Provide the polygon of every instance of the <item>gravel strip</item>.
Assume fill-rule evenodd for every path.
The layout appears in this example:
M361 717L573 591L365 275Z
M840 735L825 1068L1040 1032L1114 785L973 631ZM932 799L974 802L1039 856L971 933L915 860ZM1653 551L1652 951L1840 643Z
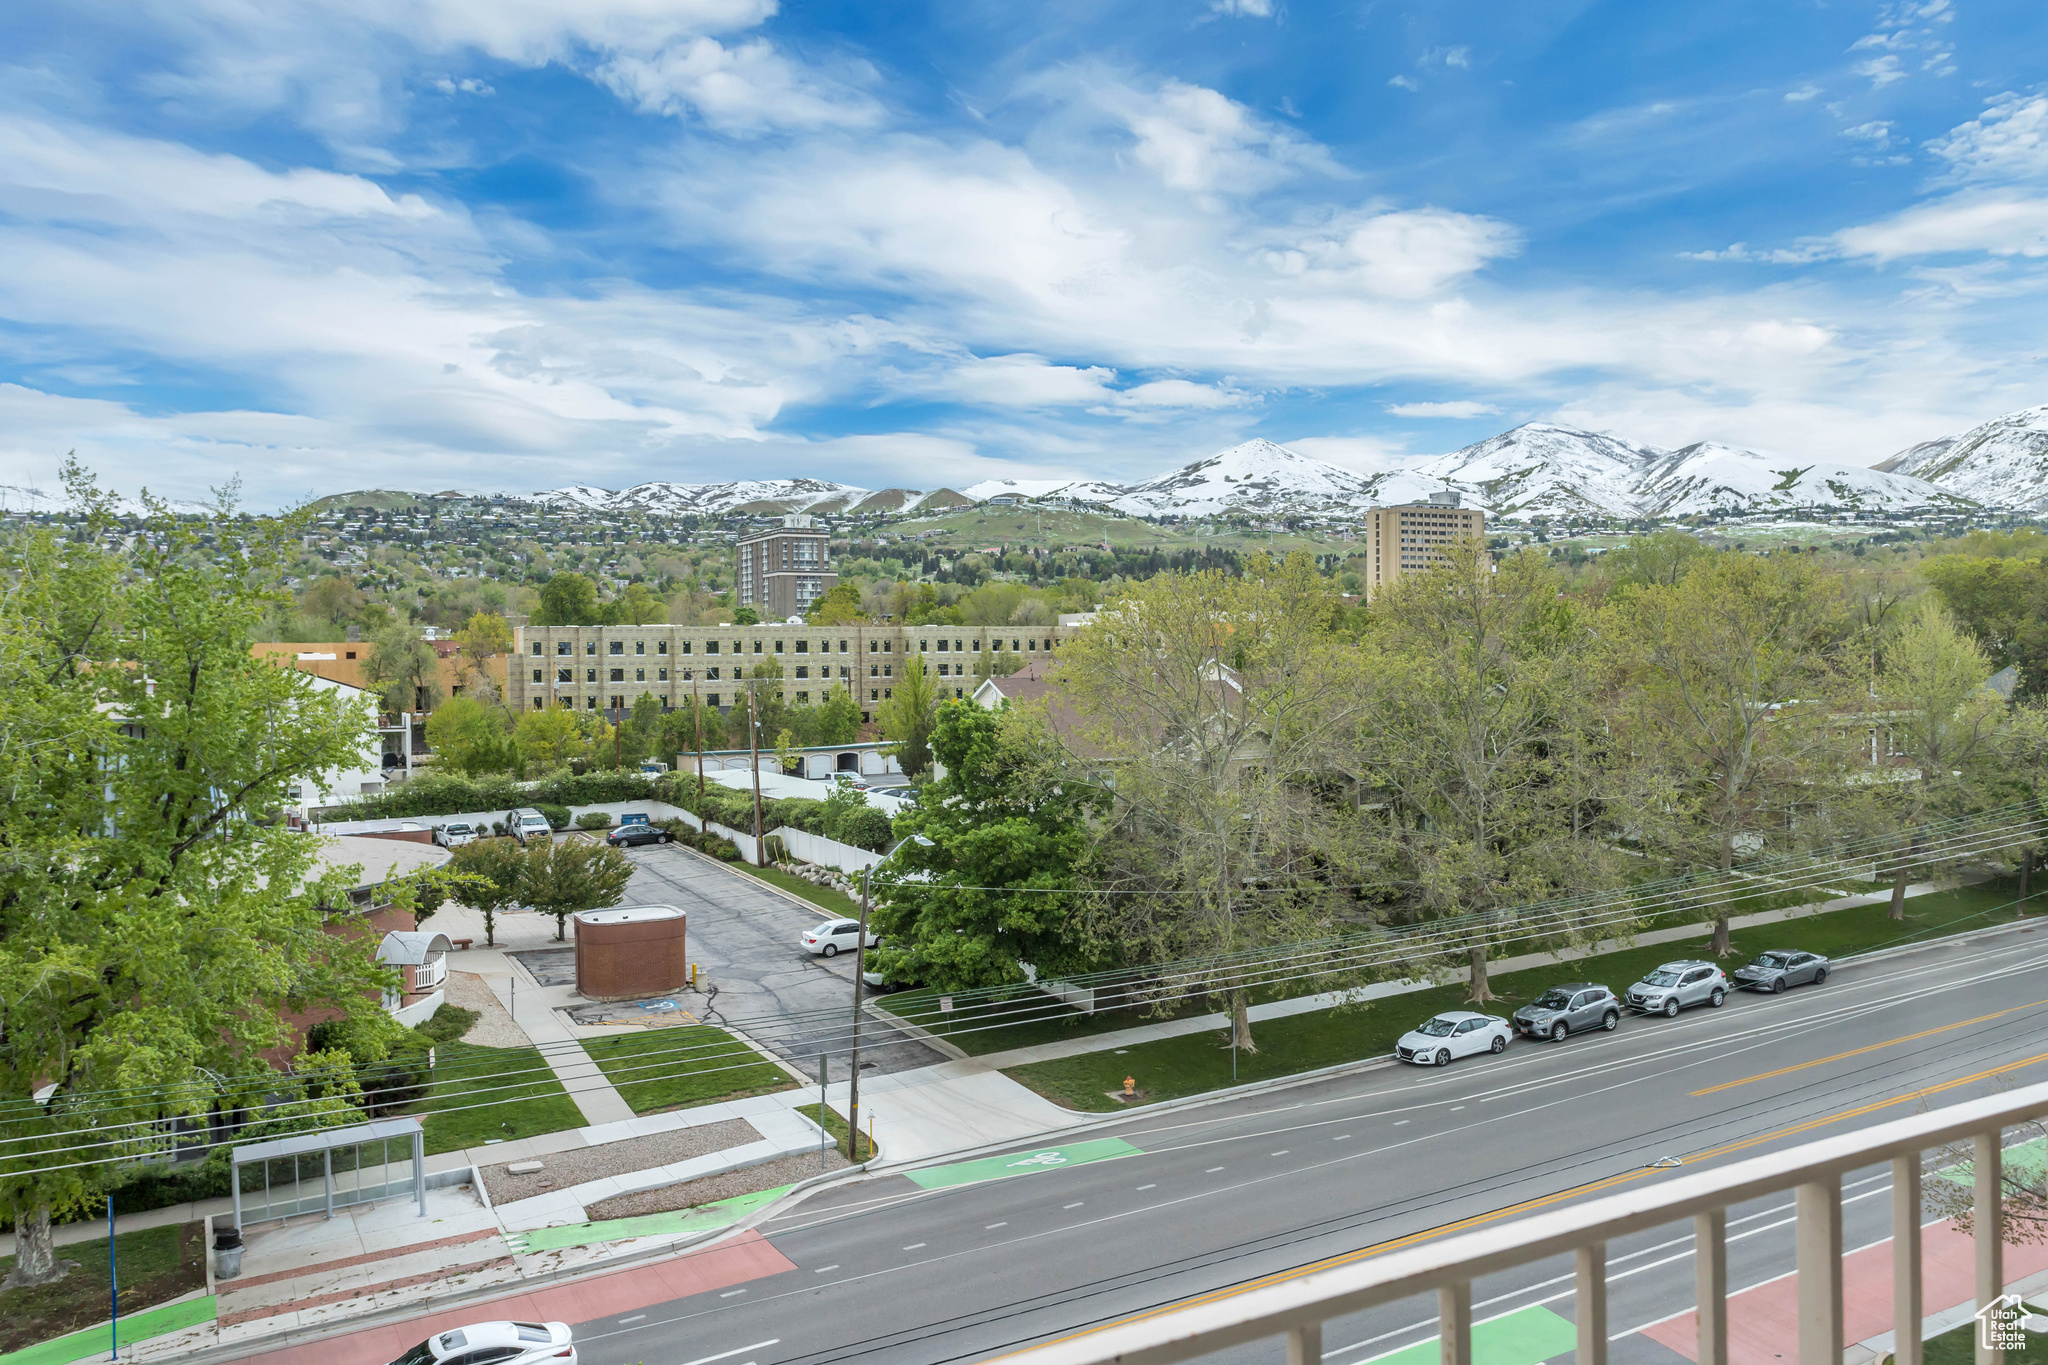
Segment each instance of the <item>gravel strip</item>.
M508 1163L484 1167L481 1173L493 1203L502 1203L568 1188L592 1180L646 1170L763 1140L756 1129L741 1118L544 1155L542 1172L515 1176L507 1171Z
M843 1169L851 1164L836 1149L824 1152L785 1157L770 1162L680 1184L611 1198L588 1207L587 1216L596 1221L683 1209L793 1183L823 1173Z
M479 1019L460 1041L489 1047L518 1048L532 1047L532 1039L517 1025L480 974L450 969L443 985L448 1001L463 1008L479 1012Z

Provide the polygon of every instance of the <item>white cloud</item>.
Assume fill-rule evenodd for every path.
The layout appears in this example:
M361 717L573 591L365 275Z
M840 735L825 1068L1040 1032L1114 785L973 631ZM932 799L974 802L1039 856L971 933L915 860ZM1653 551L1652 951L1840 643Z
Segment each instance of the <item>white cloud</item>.
M1807 84L1795 90L1787 92L1782 98L1787 102L1796 103L1809 101L1824 93L1823 88L1812 84Z
M1877 222L1841 230L1832 238L1843 254L1883 262L1908 257L1959 252L1984 252L1995 256L2048 257L2048 199L2013 194L1971 193L1924 203Z
M1104 86L1095 97L1124 123L1135 140L1134 158L1155 172L1167 187L1205 194L1247 194L1269 189L1308 168L1328 175L1340 172L1323 148L1281 126L1262 120L1241 104L1209 88L1169 79L1148 96L1126 86Z
M1274 14L1273 0L1211 0L1211 11L1222 14L1243 17L1268 18Z
M1520 234L1500 220L1433 208L1347 214L1315 229L1277 231L1256 258L1280 276L1344 276L1371 293L1396 298L1419 298L1434 294L1481 269L1488 261L1517 254L1521 244Z
M1931 151L1947 163L1955 179L1977 182L2016 182L2048 177L2048 96L2005 93L1994 99L1979 118L1959 125L1929 145Z
M1395 470L1437 458L1433 453L1414 454L1395 443L1381 438L1348 436L1308 436L1288 439L1280 444L1311 458L1369 475Z
M1441 402L1412 402L1386 406L1385 411L1394 416L1414 418L1441 418L1464 419L1497 414L1500 409L1494 405L1468 400L1457 400Z
M1412 92L1421 90L1420 82L1412 77L1404 74L1391 77L1387 83L1390 87L1401 88Z
M633 101L642 111L674 115L693 112L712 128L734 133L755 133L773 129L805 129L831 126L864 127L878 123L882 111L873 99L844 82L824 79L788 60L766 40L750 40L728 47L713 37L696 37L645 56L621 53L598 68L599 78L623 98ZM855 75L871 79L873 72L864 67Z
M970 359L929 382L930 388L957 400L1004 407L1081 407L1102 402L1110 395L1116 372L1103 366L1080 367L1051 364L1038 355L1016 354Z
M1113 405L1120 408L1147 409L1214 410L1246 406L1258 402L1258 396L1226 385L1214 385L1179 379L1146 382L1113 395Z
M1907 75L1902 68L1901 59L1895 55L1887 55L1857 64L1852 69L1853 73L1871 80L1874 87L1881 88L1887 84L1906 79Z

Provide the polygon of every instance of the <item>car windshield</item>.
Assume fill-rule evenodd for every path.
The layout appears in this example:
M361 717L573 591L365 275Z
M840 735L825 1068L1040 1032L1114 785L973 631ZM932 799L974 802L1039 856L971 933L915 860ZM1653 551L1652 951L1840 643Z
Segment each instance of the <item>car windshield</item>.
M1457 1027L1458 1020L1438 1016L1427 1021L1418 1028L1417 1032L1429 1037L1442 1037L1451 1035Z
M398 1358L392 1365L433 1365L434 1357L430 1341L423 1341Z
M1673 969L1660 969L1649 974L1643 979L1645 984L1656 986L1671 986L1677 984L1680 978L1680 971Z
M1750 965L1754 967L1768 969L1780 969L1790 964L1787 956L1779 953L1764 953L1757 957Z
M1572 998L1570 994L1561 990L1552 989L1537 998L1533 1003L1534 1007L1555 1010L1567 1008L1570 1004Z

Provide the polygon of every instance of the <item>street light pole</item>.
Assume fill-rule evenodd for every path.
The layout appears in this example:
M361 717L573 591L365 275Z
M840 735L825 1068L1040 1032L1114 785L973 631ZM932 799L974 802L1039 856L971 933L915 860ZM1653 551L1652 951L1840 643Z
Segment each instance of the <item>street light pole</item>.
M761 800L758 743L758 722L756 718L756 694L751 684L748 691L748 711L750 750L753 784L754 826L753 833L756 843L756 867L765 867L765 852L763 846Z
M853 977L853 1010L849 1082L849 1159L858 1165L860 1047L864 982L864 966L870 899L870 868L863 868L859 921Z

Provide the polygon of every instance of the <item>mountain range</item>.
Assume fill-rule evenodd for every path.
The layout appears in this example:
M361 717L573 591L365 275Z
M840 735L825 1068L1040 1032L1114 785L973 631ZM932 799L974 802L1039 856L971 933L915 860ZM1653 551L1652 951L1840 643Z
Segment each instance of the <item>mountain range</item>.
M668 515L908 513L1003 500L1061 502L1140 516L1291 515L1349 517L1371 506L1418 501L1452 491L1498 520L1598 518L1658 519L1810 509L1895 514L1918 509L1958 510L1980 505L2035 510L2048 508L2048 405L2005 414L1956 435L1916 444L1871 467L1820 461L1703 441L1669 451L1607 434L1532 422L1445 455L1369 472L1335 466L1261 438L1252 440L1137 484L1093 479L993 479L955 490L869 489L813 479L749 480L715 484L647 483L616 491L575 484L532 496L602 510Z

